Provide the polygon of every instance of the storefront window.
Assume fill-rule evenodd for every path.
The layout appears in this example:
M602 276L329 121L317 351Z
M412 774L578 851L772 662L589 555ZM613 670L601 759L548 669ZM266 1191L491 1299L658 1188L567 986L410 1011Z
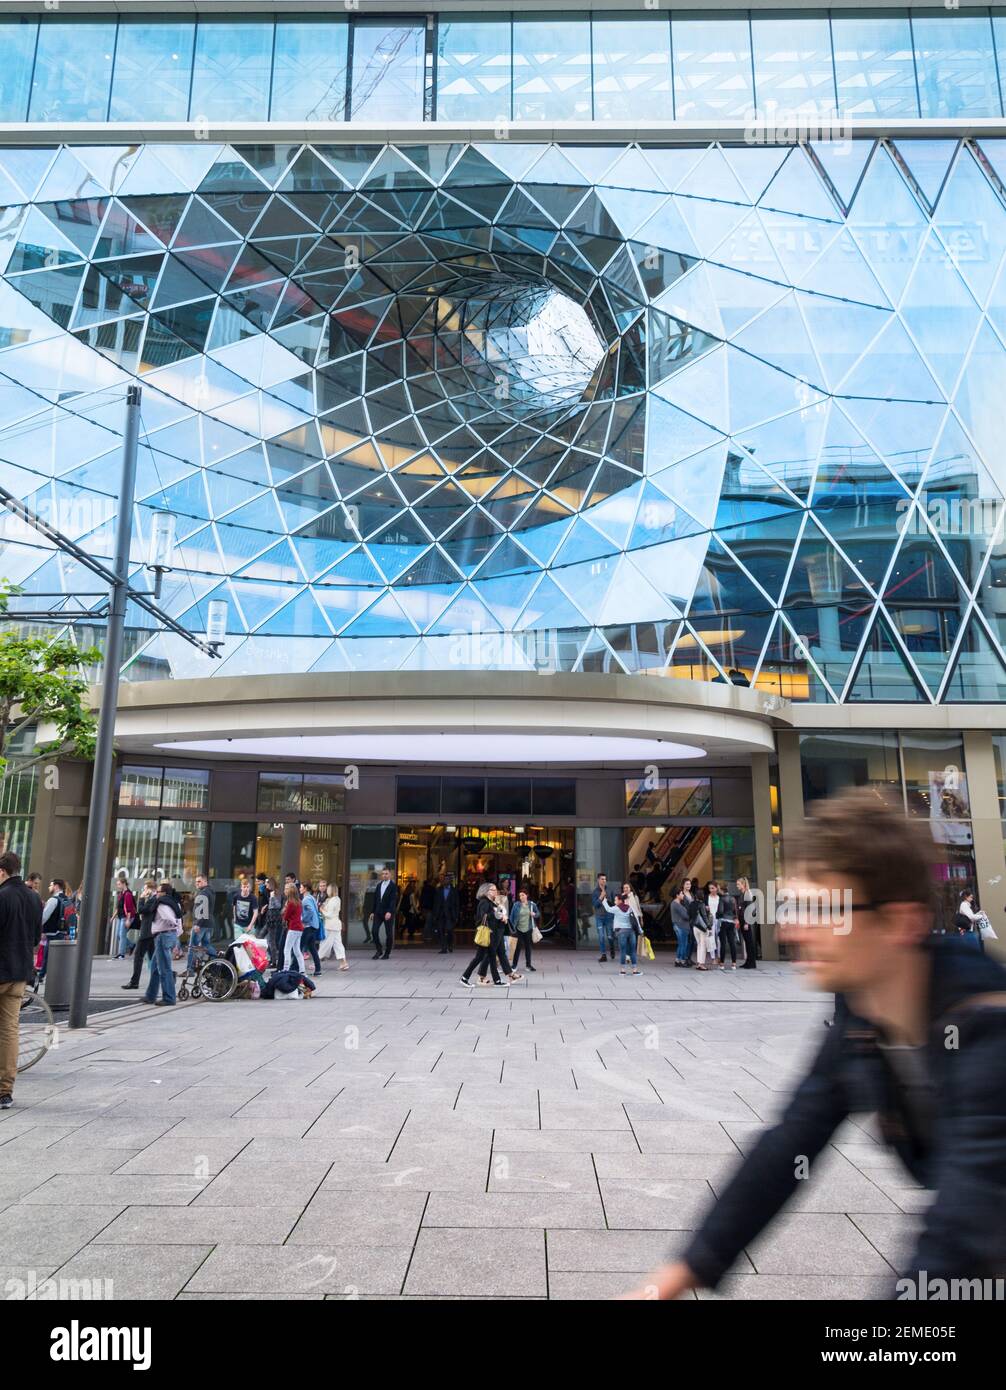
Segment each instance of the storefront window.
M298 875L302 881L310 881L315 887L321 878L330 883L334 882L341 887L343 868L343 852L345 840L345 827L328 824L304 824L301 828L301 838Z
M119 787L118 806L128 808L136 808L159 809L161 804L161 788L163 769L156 767L130 766L122 766Z
M205 865L207 829L207 822L184 820L162 820L160 824L160 832L158 844L158 875L171 881L176 888L189 893L193 889L196 874L203 872Z
M278 886L283 884L284 871L282 867L282 849L283 827L281 823L259 823L257 827L255 857L255 874L262 873L275 879Z
M202 769L187 769L165 768L161 796L161 804L163 808L205 809L209 804L209 771Z
M342 812L345 807L345 777L341 774L306 773L303 780L302 801L302 810L308 813L323 814Z
M350 833L350 858L348 883L342 893L344 933L348 945L362 945L372 940L371 921L374 897L381 870L387 866L394 873L396 865L396 834L394 826L353 826Z
M438 814L440 810L440 778L414 775L397 777L396 810L401 814Z
M859 732L854 735L809 733L800 735L800 751L804 800L806 804L832 795L849 787L870 786L888 789L901 802L897 734L893 732Z
M754 882L755 876L754 839L754 827L714 827L711 833L712 865L712 878L718 882L724 882L731 890L737 877L743 876Z
M970 827L950 823L965 821L971 816L961 736L957 734L935 735L913 733L901 735L908 814L929 819L934 841L955 844L970 843Z
M259 774L257 809L261 811L285 811L296 812L301 810L303 779L302 775L279 772L263 772Z
M666 779L656 777L652 779L625 779L625 798L626 814L633 816L667 816L667 784Z

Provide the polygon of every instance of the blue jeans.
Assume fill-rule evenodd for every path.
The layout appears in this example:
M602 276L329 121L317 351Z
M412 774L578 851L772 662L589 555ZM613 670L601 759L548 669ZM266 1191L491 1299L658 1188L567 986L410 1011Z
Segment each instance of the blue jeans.
M204 949L209 956L215 957L217 953L211 944L211 927L207 925L201 928L193 928L190 935L187 963L188 971L193 971L195 949L200 947Z
M633 967L637 967L637 933L633 930L616 932L618 940L620 965L625 966L627 953Z
M173 970L173 952L178 943L178 934L173 931L162 931L154 935L154 947L151 962L150 978L145 996L146 1002L155 1003L159 985L165 1003L172 1004L176 1002L175 980Z
M609 954L614 956L613 917L594 916L599 949L602 954Z
M692 938L691 928L675 926L674 928L677 938L677 948L676 957L677 961L683 963L688 961L690 953Z
M117 918L115 921L115 947L116 955L125 957L131 948L127 936L128 928L126 918Z

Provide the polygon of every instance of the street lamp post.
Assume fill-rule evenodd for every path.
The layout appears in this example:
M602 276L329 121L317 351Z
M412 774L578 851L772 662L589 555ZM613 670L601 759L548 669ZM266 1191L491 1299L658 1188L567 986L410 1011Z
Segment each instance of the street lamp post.
M122 463L113 570L102 675L101 692L85 854L82 903L68 1025L73 1029L86 1027L93 957L100 925L104 916L108 826L113 775L115 722L128 593L129 570L140 417L141 388L134 383L127 388Z

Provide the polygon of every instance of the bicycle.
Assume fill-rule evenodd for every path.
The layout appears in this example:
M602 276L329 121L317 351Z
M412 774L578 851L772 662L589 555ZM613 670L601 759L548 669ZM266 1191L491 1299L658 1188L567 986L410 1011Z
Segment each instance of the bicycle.
M197 947L195 951L195 968L191 987L189 983L190 971L187 964L177 986L177 998L182 1003L191 997L193 1001L206 1000L213 1002L223 1002L231 998L236 992L238 983L238 973L235 967L226 957L218 955L210 957L204 948Z
M31 990L25 992L20 1005L18 1028L18 1050L16 1068L18 1075L33 1066L43 1058L49 1049L58 1044L58 1026L48 1005L38 993L38 983L36 979Z

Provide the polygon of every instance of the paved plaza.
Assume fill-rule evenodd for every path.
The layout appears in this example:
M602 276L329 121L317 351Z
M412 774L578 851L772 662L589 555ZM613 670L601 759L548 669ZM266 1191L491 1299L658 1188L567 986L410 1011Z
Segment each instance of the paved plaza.
M574 1299L611 1297L682 1246L822 1039L829 1000L805 993L791 965L763 963L756 973L676 971L668 954L632 978L588 952L539 951L536 974L510 988L463 990L456 981L465 957L402 949L385 963L354 952L349 974L327 967L312 1001L191 1003L171 1009L135 1005L97 1015L88 1031L62 1034L58 1047L18 1082L15 1108L0 1117L0 1283L7 1297L27 1296L50 1276L118 1299L321 1298ZM882 1297L911 1237L925 1196L878 1143L867 1118L843 1127L782 1219L747 1251L719 1294L736 1300ZM94 995L122 999L123 962L97 962Z

